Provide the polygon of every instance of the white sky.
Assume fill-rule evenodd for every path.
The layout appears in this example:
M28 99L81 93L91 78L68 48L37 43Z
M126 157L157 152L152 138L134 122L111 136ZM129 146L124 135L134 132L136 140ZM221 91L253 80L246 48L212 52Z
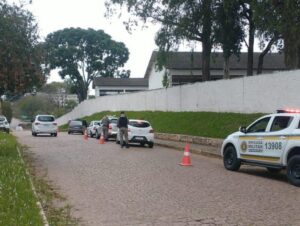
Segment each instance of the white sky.
M41 37L44 38L50 33L64 28L73 27L100 29L104 30L107 34L111 35L113 40L124 42L130 53L129 58L124 68L131 70L131 77L143 77L152 52L157 48L154 42L155 33L159 29L153 25L148 25L151 27L143 29L138 28L130 34L126 30L121 19L116 16L110 19L105 18L104 15L105 11L104 0L33 0L33 3L27 7L33 14L35 16L38 23ZM59 81L59 75L53 72L48 82L55 81Z

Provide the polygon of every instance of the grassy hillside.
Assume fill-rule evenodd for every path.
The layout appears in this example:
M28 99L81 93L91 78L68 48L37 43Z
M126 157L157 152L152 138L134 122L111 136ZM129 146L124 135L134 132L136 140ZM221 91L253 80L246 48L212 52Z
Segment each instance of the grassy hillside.
M238 130L239 126L243 125L247 125L257 118L263 114L249 114L227 113L203 112L160 112L142 111L140 112L125 112L128 118L140 119L144 119L149 121L156 132L168 133L183 134L207 137L221 138L225 138L229 134L233 132ZM98 120L102 118L105 114L119 116L119 112L101 112L83 118L89 122L93 120ZM66 124L62 128L67 129Z

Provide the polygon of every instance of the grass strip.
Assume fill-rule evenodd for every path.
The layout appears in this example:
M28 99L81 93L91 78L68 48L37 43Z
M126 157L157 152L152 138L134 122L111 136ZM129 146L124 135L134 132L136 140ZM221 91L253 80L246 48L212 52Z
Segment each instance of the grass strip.
M0 199L0 225L16 225L20 226L24 225L32 225L36 226L43 225L43 221L41 216L40 211L36 203L38 201L33 192L31 186L30 181L26 173L26 169L24 164L18 155L16 139L12 135L0 133Z
M215 138L224 138L231 133L238 130L239 126L244 126L248 125L253 121L263 115L259 113L255 114L225 113L207 112L176 112L144 111L130 111L126 112L127 118L138 119L144 119L149 121L156 132L166 133L181 134L196 136L208 137ZM93 120L98 120L102 118L105 114L119 116L120 112L101 112L82 118L89 122ZM67 125L62 125L61 130L67 131Z

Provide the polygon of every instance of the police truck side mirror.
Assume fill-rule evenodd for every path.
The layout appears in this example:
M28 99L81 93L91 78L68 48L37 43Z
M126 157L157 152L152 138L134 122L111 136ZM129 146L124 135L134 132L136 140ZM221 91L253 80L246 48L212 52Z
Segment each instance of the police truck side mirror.
M240 132L244 133L248 132L247 131L245 126L241 126L239 129Z

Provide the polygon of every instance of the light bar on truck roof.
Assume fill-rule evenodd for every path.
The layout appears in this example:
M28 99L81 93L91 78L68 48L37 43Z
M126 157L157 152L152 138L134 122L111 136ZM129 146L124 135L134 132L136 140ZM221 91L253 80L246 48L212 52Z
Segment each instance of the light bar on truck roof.
M298 109L281 109L277 110L277 113L300 113L300 110Z

